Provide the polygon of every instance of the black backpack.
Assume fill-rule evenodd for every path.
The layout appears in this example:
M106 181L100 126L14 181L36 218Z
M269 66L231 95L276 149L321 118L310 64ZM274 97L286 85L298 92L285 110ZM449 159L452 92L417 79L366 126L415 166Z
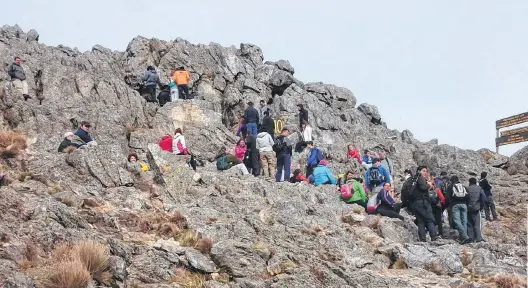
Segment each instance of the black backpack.
M285 140L284 141L285 136L280 136L275 139L273 147L274 152L278 153L282 153L287 151L288 147Z
M375 186L379 185L385 181L384 177L381 173L378 167L374 166L372 166L369 170L369 176L368 174L369 180L369 186Z
M418 177L419 176L412 176L407 179L404 183L401 190L401 195L402 207L406 207L412 200L412 193L415 189L417 183Z

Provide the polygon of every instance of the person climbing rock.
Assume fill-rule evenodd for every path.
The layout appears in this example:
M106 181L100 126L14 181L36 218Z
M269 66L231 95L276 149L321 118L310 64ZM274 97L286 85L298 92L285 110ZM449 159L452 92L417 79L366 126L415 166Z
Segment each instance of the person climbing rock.
M314 186L324 185L327 184L336 185L336 180L334 176L327 166L327 161L323 159L318 163L318 164L313 171L313 175L309 176L308 178L310 182L314 184Z
M29 90L28 85L26 79L26 75L24 70L21 64L24 60L19 57L15 57L13 62L8 68L8 74L11 78L12 83L15 89L19 91L19 93L23 95L25 101L31 98L29 95Z
M481 179L479 183L480 188L481 187L485 194L486 198L483 209L484 209L486 220L491 221L498 221L499 219L496 210L493 198L492 191L492 187L489 183L487 179L487 172L482 172L481 175ZM493 219L490 217L493 216Z
M322 159L323 161L323 155L321 151L316 147L314 145L312 141L307 141L309 142L305 142L310 151L309 150L308 156L306 160L306 176L308 177L312 175L315 168Z
M292 144L291 140L287 137L291 134L288 128L283 128L279 136L274 140L273 150L275 151L277 160L277 171L275 177L276 181L280 182L284 179L289 179L290 177L291 162L292 148Z
M376 209L376 212L383 216L400 219L400 220L404 220L404 217L399 214L401 207L401 203L397 203L394 199L394 192L391 188L391 182L385 182L383 188L377 195L377 197L379 204Z
M276 160L274 155L273 150L274 141L270 134L266 131L264 127L261 127L261 132L257 136L256 143L256 147L259 151L260 163L261 168L265 177L273 177L273 173L275 172L276 166Z
M476 242L481 242L485 241L482 236L480 219L481 217L480 211L483 210L486 199L485 193L480 186L477 185L477 179L473 177L469 179L469 186L467 190L468 196L468 202L467 206L468 210L467 215L468 221L467 227L468 237Z
M429 232L432 241L437 241L437 236L435 226L435 221L431 207L431 203L429 194L429 190L435 186L429 180L427 167L423 166L418 166L417 173L412 179L413 184L410 190L411 198L410 206L412 211L416 218L416 223L418 227L418 235L421 242L426 242L426 227Z
M257 123L259 123L259 112L252 106L254 106L253 102L247 102L247 107L244 112L244 117L245 123L247 126L248 134L252 134L254 136L258 135L257 130Z
M340 190L341 193L340 198L345 202L349 204L356 204L361 206L366 209L367 205L367 200L365 191L362 184L356 179L351 171L348 171L345 176L345 183L341 185Z
M239 121L236 132L235 131L235 136L238 136L242 138L242 139L246 139L248 133L247 126L245 123L244 117L243 116L239 118Z
M239 161L243 161L247 150L247 147L244 139L239 139L234 149L235 153L235 156Z
M381 164L381 160L377 158L373 160L372 168L371 166L365 173L365 183L368 190L372 193L372 197L376 197L376 194L384 187L384 183L391 182L391 177L389 173Z
M186 71L185 67L181 66L173 73L173 78L172 78L176 84L178 88L178 92L180 100L181 99L190 99L189 90L189 89L188 85L191 79L189 74L188 71Z
M302 133L303 129L303 124L306 120L306 123L309 123L308 118L308 111L305 109L303 104L298 104L297 107L298 107L299 115L299 128Z
M271 136L273 140L275 139L274 134L274 121L270 115L268 110L264 112L264 117L262 120L262 122L261 127Z
M140 174L140 173L149 171L149 166L144 162L138 161L138 157L137 154L132 152L128 155L127 162L127 170L136 175Z
M141 78L144 90L144 91L147 95L147 97L145 97L148 103L149 102L157 102L156 99L156 88L159 82L159 76L157 72L153 66L148 66L147 69Z
M91 126L90 122L86 121L82 121L79 129L74 133L74 136L71 141L79 145L80 143L76 142L74 138L75 138L76 135L86 146L87 147L97 146L97 143L93 140L92 139L89 133ZM83 146L85 145L81 145L79 146Z
M353 159L356 159L359 164L362 164L361 156L360 155L358 149L353 146L352 144L348 144L347 149L347 153L345 157L345 163L347 163Z
M62 153L67 151L64 150L68 147L74 147L75 149L79 148L79 146L78 144L72 143L72 138L73 140L74 133L70 132L66 132L64 135L63 141L60 144L57 151Z

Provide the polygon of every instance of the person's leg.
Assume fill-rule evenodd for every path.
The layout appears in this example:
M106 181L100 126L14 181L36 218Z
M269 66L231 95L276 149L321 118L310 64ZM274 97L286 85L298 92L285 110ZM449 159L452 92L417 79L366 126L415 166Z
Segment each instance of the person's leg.
M25 100L30 99L28 98L32 98L29 95L29 90L28 85L26 80L22 80L21 82L22 88L22 93L24 96Z
M172 102L178 99L178 90L177 86L175 86L170 89L171 95L171 102Z
M448 218L449 227L452 229L455 229L455 226L453 220L452 210L452 206L449 206L447 210Z
M484 240L482 236L481 229L481 216L480 211L476 211L473 219L474 229L473 227L474 233L474 237L475 241L479 242Z
M269 156L268 155L269 171L269 177L273 177L273 173L275 173L277 165L277 160L274 152L267 152Z
M268 156L267 152L261 152L260 155L260 161L261 167L263 170L263 172L265 177L269 177L270 174L269 173Z
M185 93L183 86L184 85L177 85L179 98L181 99L185 99L184 93Z
M423 220L419 214L415 214L416 219L416 223L418 227L418 231L419 241L424 242L426 241L426 231L425 224Z
M306 167L306 177L308 177L313 174L314 167L310 165Z
M474 239L475 239L474 228L474 212L472 211L467 213L467 233L469 238Z
M485 219L489 221L492 221L490 214L490 209L491 211L488 200L486 201L484 201L484 209L483 209L485 213Z
M394 211L382 206L378 207L377 211L380 215L391 218L395 218L399 219L404 220L404 217L395 212Z
M277 157L277 171L275 177L277 182L280 182L282 174L282 172L284 165L284 154Z
M182 85L184 86L183 89L185 93L185 99L190 99L189 90L189 89L188 85Z
M290 169L291 171L291 155L287 154L285 154L284 163L284 179L289 179L291 176Z
M191 168L194 170L192 171L196 171L196 160L195 160L193 155L191 155L190 162L189 161Z
M460 210L461 223L463 228L467 236L467 223L468 225L467 214L468 210L466 205L464 204L462 204Z
M493 197L494 196L489 196L487 200L487 204L489 207L491 211L492 217L493 215L493 220L498 220L498 216L494 202Z
M399 214L401 209L401 203L395 203L393 206L393 211Z
M438 227L437 231L438 231L439 236L441 236L443 235L442 222L442 218L441 220L442 214L442 210L439 208L434 206L433 211L435 218L435 223Z
M258 152L256 153L251 153L252 161L252 172L254 176L259 176L260 174L260 167L259 158L259 154Z

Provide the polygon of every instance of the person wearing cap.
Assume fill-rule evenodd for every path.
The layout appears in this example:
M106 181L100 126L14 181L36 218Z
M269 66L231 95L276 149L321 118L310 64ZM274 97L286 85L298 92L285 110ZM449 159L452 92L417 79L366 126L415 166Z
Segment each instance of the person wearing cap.
M27 84L25 72L21 64L23 60L19 57L15 57L14 59L14 63L11 64L8 68L8 74L11 78L12 83L17 90L21 93L26 101L31 98L29 95L28 88L28 84Z
M72 139L74 135L75 134L71 132L67 132L64 134L64 138L60 144L58 148L58 152L65 152L65 150L66 148L71 146L77 149L78 147L79 149L79 145L72 143Z
M191 79L189 74L182 65L173 73L172 78L173 80L176 84L178 88L179 98L182 99L190 99L189 94L189 90L188 85Z
M92 140L91 136L89 134L89 130L91 127L91 126L90 122L86 121L82 121L81 124L80 128L74 133L74 135L79 137L87 146L96 146L97 144L96 142Z
M313 173L309 178L310 183L313 183L315 187L316 186L320 185L329 184L336 185L336 180L334 176L327 166L327 162L325 159L321 159L323 160L320 160L318 165L313 171Z

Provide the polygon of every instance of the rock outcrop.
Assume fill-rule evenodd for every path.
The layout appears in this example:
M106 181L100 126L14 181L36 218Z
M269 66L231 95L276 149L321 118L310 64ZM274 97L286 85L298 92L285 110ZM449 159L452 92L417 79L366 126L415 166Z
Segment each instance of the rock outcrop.
M25 33L17 26L0 28L0 59L6 67L17 56L22 56L32 99L26 101L4 81L1 87L7 87L2 96L0 131L17 130L27 135L29 146L22 154L2 160L2 169L11 180L0 189L0 287L32 287L43 284L47 275L42 272L53 260L61 243L75 243L87 238L107 245L109 255L105 279L93 274L93 285L104 287L181 287L183 278L206 287L431 287L463 287L503 279L522 282L526 276L526 227L517 223L526 223L526 195L528 191L527 154L525 148L511 158L503 171L507 159L491 153L466 150L434 142L419 143L408 129L402 132L388 129L375 105L364 103L356 107L357 101L351 90L325 83L304 83L294 77L294 69L288 61L265 62L261 49L251 43L224 48L217 44L195 45L181 39L170 41L135 37L123 53L95 45L91 51L82 53L69 47L50 47L40 43L36 30ZM340 201L333 187L315 187L304 184L277 183L228 171L219 172L212 161L220 148L233 146L236 140L232 128L248 100L257 103L262 99L271 99L280 119L294 131L298 123L296 104L302 103L308 109L316 144L323 149L335 173L355 168L343 162L347 143L376 152L385 152L393 159L397 186L405 168L426 165L435 172L445 171L459 175L463 180L487 170L502 222L484 222L483 230L488 242L460 246L454 234L434 243L417 243L416 227L407 214L405 221L370 216ZM149 64L156 67L163 83L168 83L168 72L172 67L186 66L190 72L193 100L179 100L160 107L144 100L138 92L140 74ZM64 132L73 130L82 119L92 121L92 137L100 144L96 147L65 153L55 152ZM183 129L189 149L199 163L197 174L190 169L187 158L160 151L155 142L178 127ZM152 170L138 176L126 170L126 156L134 151ZM6 71L0 71L0 80L8 80Z

